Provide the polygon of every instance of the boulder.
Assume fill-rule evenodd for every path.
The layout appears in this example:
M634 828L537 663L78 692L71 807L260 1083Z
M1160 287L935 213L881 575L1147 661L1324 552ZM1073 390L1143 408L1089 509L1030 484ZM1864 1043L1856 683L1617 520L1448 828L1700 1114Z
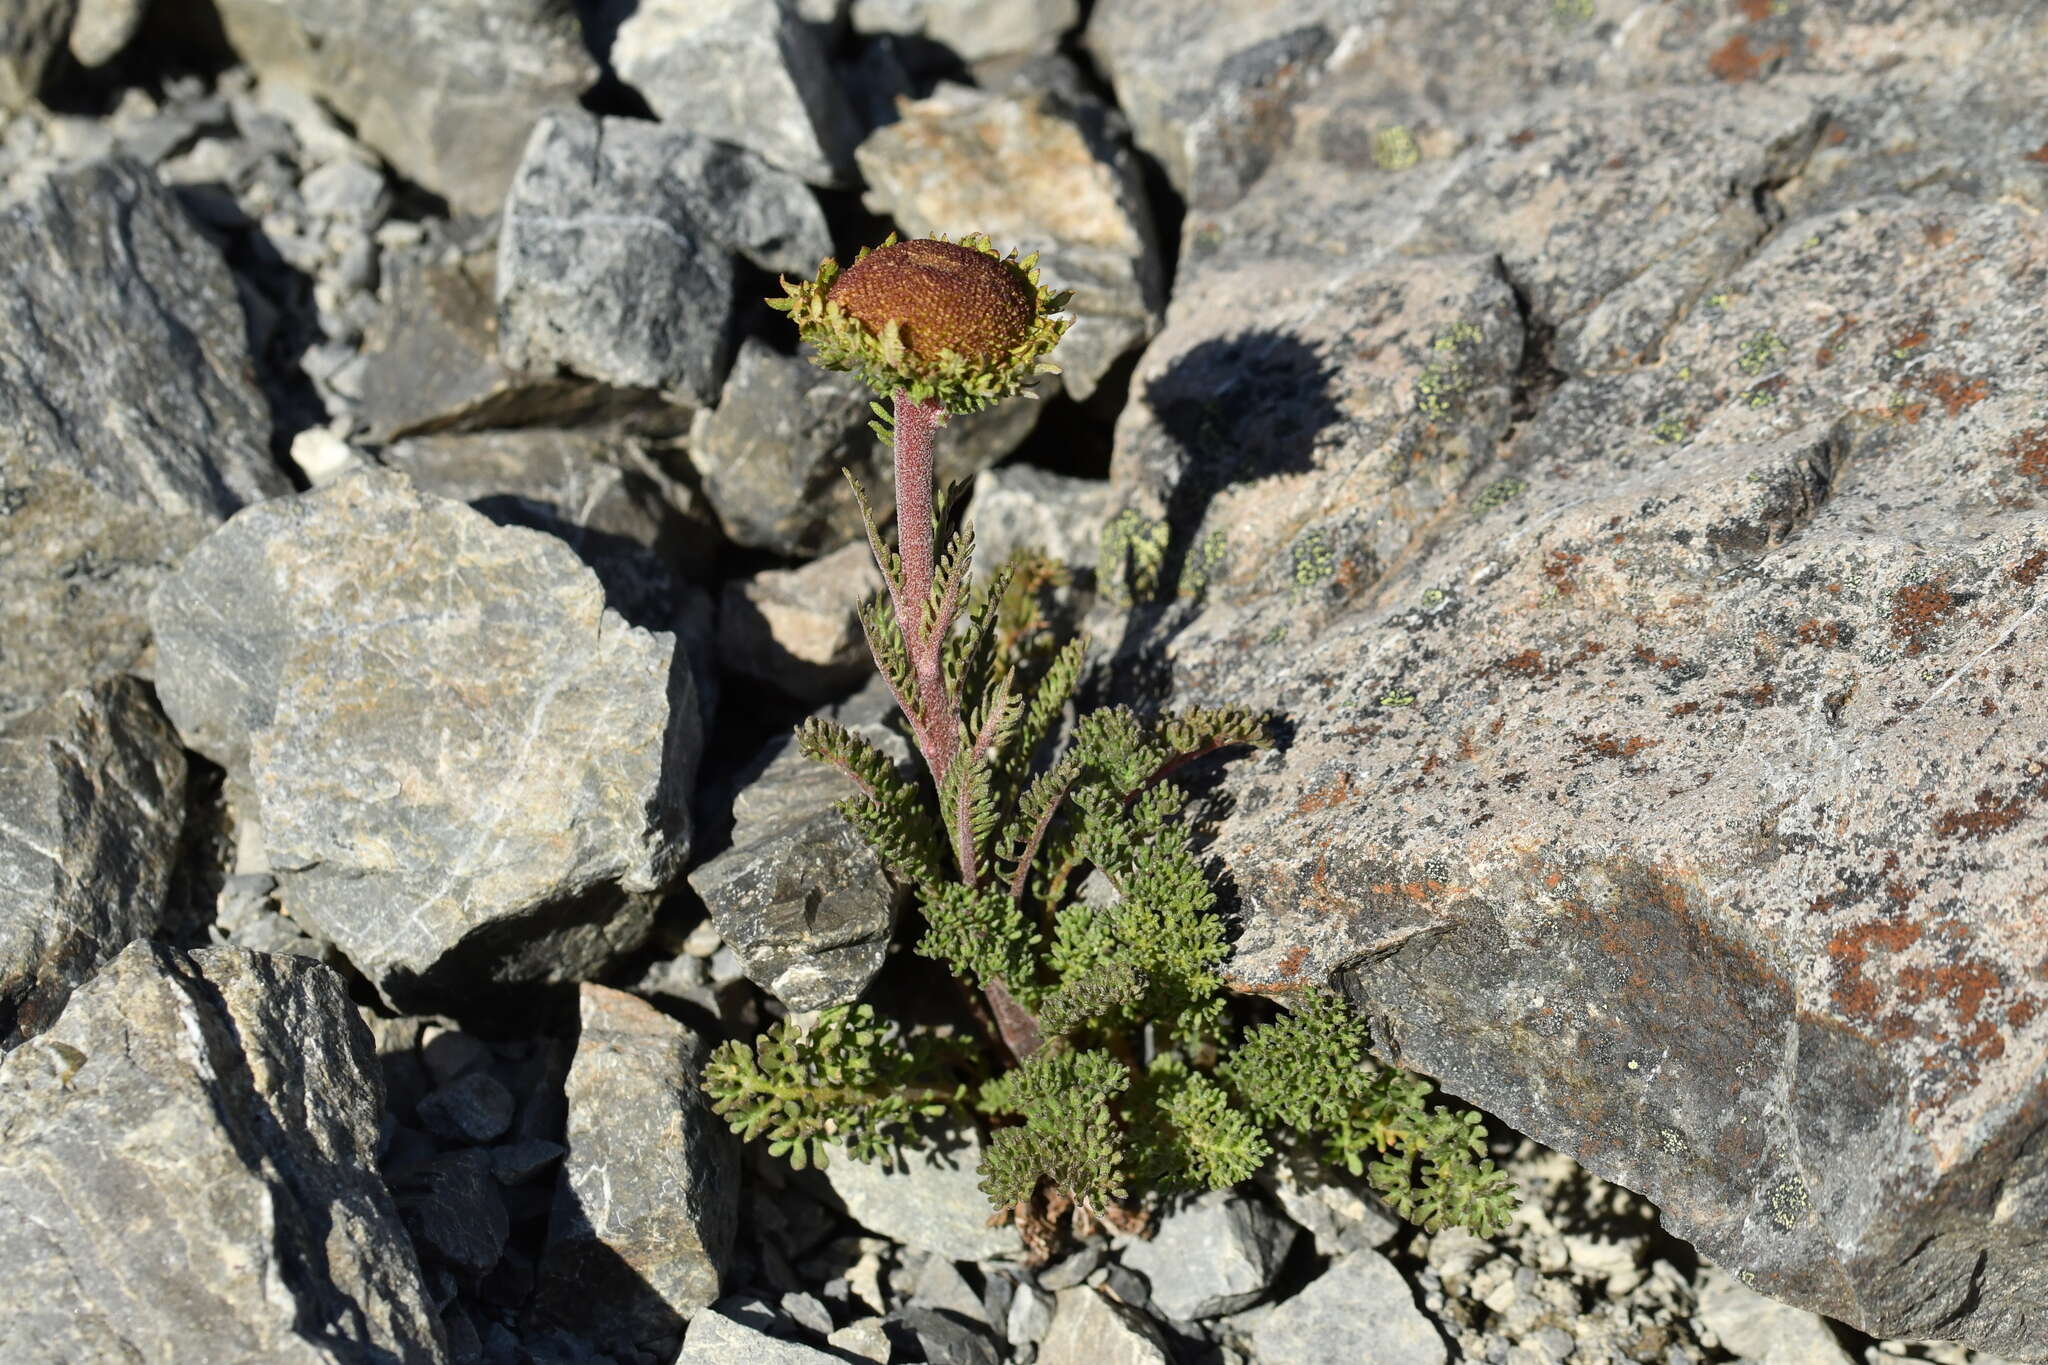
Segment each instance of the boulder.
M1492 115L1459 151L1359 189L1339 177L1348 91L1334 76L1294 110L1302 135L1230 209L1190 211L1177 299L1119 426L1113 483L1128 495L1133 596L1188 594L1108 620L1120 683L1148 697L1269 707L1286 720L1288 745L1225 776L1217 848L1242 901L1233 984L1265 993L1336 980L1371 1014L1380 1050L1659 1204L1666 1225L1770 1294L1888 1336L1952 1335L2005 1354L2048 1349L2030 1305L2045 1289L2031 1246L2048 1221L2037 1187L2048 1042L2036 952L2047 869L2036 850L2047 735L2029 698L2048 660L2037 604L2048 548L2040 520L2044 322L2028 301L2048 274L2048 236L2024 206L1973 202L1944 186L1778 221L1824 135L1820 107L1793 88L1556 95ZM1199 347L1239 346L1238 385L1202 411ZM1204 418L1262 440L1206 446ZM1221 566L1187 592L1218 531ZM1299 361L1261 376L1255 359L1292 350ZM1284 435L1258 413L1310 414Z
M1018 1235L1013 1228L986 1226L993 1211L978 1182L982 1145L978 1132L971 1128L926 1132L921 1146L904 1145L894 1162L859 1162L836 1146L829 1149L829 1162L822 1174L853 1221L883 1236L956 1261L980 1261L1019 1253Z
M1416 1305L1412 1288L1387 1259L1372 1250L1357 1250L1335 1260L1301 1292L1265 1311L1250 1336L1258 1360L1371 1360L1377 1365L1444 1365L1449 1353L1435 1326Z
M338 973L307 961L227 948L184 953L138 940L74 995L61 1020L0 1063L0 1265L11 1288L0 1309L0 1356L27 1365L105 1359L438 1362L447 1354L413 1249L374 1163L381 1092L372 1045Z
M285 911L337 946L400 1009L488 993L495 983L574 980L599 969L645 937L656 898L679 877L690 843L688 803L702 732L692 687L672 635L634 628L606 607L599 580L559 539L523 528L498 526L466 505L420 493L398 472L369 469L310 493L253 508L198 547L154 598L161 698L186 742L220 763L250 794Z
M625 14L610 47L609 60L622 80L639 92L662 121L744 148L815 185L844 186L852 180L853 115L819 34L787 0L607 0L599 8Z
M1166 1365L1175 1358L1161 1328L1142 1311L1112 1299L1092 1287L1078 1286L1061 1290L1056 1296L1052 1323L1040 1344L1036 1358L1040 1365ZM1272 1360L1322 1358L1313 1353L1295 1357L1273 1356Z
M162 185L139 165L117 158L50 175L0 209L0 257L15 264L0 282L0 700L0 724L85 681L133 665L146 643L145 600L174 560L242 506L290 490L268 453L269 416L251 377L244 319L227 266Z
M536 118L547 110L571 106L597 79L599 68L586 50L575 7L550 0L416 0L396 5L374 0L222 0L216 5L227 40L262 78L310 90L352 122L359 136L409 179L442 196L458 211L482 215L498 211Z
M1057 351L1062 384L1076 399L1086 399L1114 364L1156 332L1164 302L1164 267L1140 170L1123 130L1098 102L1073 104L1045 92L995 95L949 86L929 99L901 102L898 120L875 131L857 150L869 204L913 235L960 231L964 223L989 234L1002 248L1037 253L1045 287L1072 290L1073 324Z
M0 732L0 1048L11 1047L54 1021L70 991L135 939L151 934L161 925L185 815L186 758L143 686L131 679L113 679L63 696Z
M567 1148L541 1267L540 1306L549 1317L585 1333L604 1350L671 1356L685 1323L716 1300L738 1222L739 1147L723 1120L712 1114L700 1085L707 1047L694 1032L631 995L586 983L580 997L581 1030L566 1086L568 1106Z
M1267 1294L1302 1230L1259 1199L1233 1190L1209 1191L1166 1211L1153 1238L1130 1245L1123 1255L1123 1264L1146 1277L1153 1305L1170 1318L1186 1321L1223 1316L1249 1307Z

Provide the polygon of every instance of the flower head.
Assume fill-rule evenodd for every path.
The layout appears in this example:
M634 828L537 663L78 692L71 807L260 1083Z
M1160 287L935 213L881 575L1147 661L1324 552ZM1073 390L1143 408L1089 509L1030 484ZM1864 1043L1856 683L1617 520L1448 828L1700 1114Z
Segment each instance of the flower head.
M914 401L935 401L948 412L972 412L1019 392L1037 373L1058 371L1046 358L1071 322L1053 315L1065 308L1072 295L1042 288L1034 256L999 255L987 237L972 233L956 243L938 237L897 242L893 235L880 248L862 250L848 269L826 258L815 280L783 284L787 297L769 303L789 313L825 368L853 371L881 395L907 391Z

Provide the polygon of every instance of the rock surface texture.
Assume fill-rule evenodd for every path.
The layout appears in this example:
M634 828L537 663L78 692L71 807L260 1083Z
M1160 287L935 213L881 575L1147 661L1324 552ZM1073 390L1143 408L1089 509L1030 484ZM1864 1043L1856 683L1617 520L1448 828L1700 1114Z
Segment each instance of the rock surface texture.
M0 723L92 677L133 664L147 639L145 600L177 557L240 507L290 490L267 452L268 420L261 395L250 379L244 320L227 267L164 187L139 165L117 158L50 175L0 209L0 258L12 263L0 285L0 583Z
M381 1095L371 1044L337 973L306 961L222 948L188 954L138 941L75 995L59 1023L0 1062L0 1262L10 1289L0 1309L0 1357L27 1365L130 1359L296 1362L392 1361L424 1365L447 1357L414 1253L373 1162Z
M522 528L497 526L465 505L418 493L401 473L378 470L347 476L319 491L252 509L195 550L155 599L160 695L184 739L248 785L285 909L337 945L392 1001L483 992L494 982L574 979L634 946L645 933L655 895L677 878L690 845L687 800L702 733L695 700L672 635L633 628L606 607L598 579L557 539Z
M159 928L185 815L186 758L140 683L117 678L64 696L0 732L0 1049L14 1045L54 1020L69 992L128 943Z
M693 1032L632 995L585 983L580 996L581 1032L567 1080L567 1149L542 1266L542 1309L555 1319L586 1330L602 1348L671 1358L686 1321L717 1299L738 1213L738 1150L724 1122L712 1114L699 1086L705 1046Z
M222 26L235 51L263 76L301 87L328 102L354 124L360 137L409 178L447 199L455 209L475 213L496 212L537 116L549 109L571 106L597 80L598 68L586 50L574 6L550 0L413 0L395 5L379 0L224 0L218 6Z
M2039 854L2048 796L2048 598L2044 182L2033 148L1953 142L1938 70L1986 109L2010 109L2014 66L2041 75L2048 20L2027 6L1741 6L1713 19L1658 6L1604 6L1510 39L1498 17L1442 6L1381 33L1293 30L1262 121L1237 128L1177 93L1188 76L1116 46L1139 3L1102 4L1090 32L1140 133L1191 197L1175 298L1119 423L1105 562L1137 609L1100 622L1123 684L1150 697L1250 703L1283 717L1290 742L1225 777L1217 847L1243 903L1235 982L1270 993L1335 979L1371 1014L1382 1050L1659 1204L1667 1225L1763 1291L1883 1334L1961 1337L2001 1352L2048 1352L2044 1114L2048 1112L2048 865ZM1218 6L1192 52L1279 42L1278 7ZM1447 72L1489 76L1470 107L1431 102Z

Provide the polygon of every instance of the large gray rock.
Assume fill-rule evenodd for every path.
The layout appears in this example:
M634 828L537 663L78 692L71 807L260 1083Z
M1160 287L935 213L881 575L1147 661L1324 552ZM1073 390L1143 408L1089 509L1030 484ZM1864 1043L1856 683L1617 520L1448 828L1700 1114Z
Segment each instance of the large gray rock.
M217 7L227 38L240 56L264 78L310 90L350 120L359 136L409 179L445 197L456 210L483 215L498 210L535 120L548 109L571 106L598 78L597 65L586 51L575 7L552 0L412 0L400 5L378 0L221 0Z
M140 683L116 678L66 695L0 731L0 1048L9 1047L45 1028L61 1009L70 991L132 940L153 933L161 923L185 815L185 757Z
M503 357L515 369L560 365L612 385L655 389L684 402L707 406L716 399L728 358L735 250L767 268L808 272L830 247L822 214L806 187L745 153L679 129L570 111L543 119L533 132L502 221L496 286Z
M1230 556L1200 605L1151 606L1124 617L1117 679L1161 698L1270 706L1288 721L1289 747L1229 773L1216 852L1233 870L1245 920L1231 972L1238 987L1272 992L1336 978L1373 1014L1382 1050L1659 1204L1665 1224L1769 1293L1888 1336L1953 1335L2006 1354L2048 1350L2035 1304L2048 1288L2030 1248L2048 1226L2036 1112L2048 1099L2048 1033L2033 955L2048 868L2036 848L2045 730L2028 691L2048 661L2037 608L2048 537L2039 513L2045 322L2029 300L2048 272L2048 236L2024 204L1973 203L1965 177L1775 225L1776 205L1802 202L1801 169L1831 137L1805 88L1601 93L1501 107L1442 156L1346 179L1345 110L1366 93L1333 77L1294 110L1301 137L1230 210L1191 210L1176 303L1119 428L1115 476L1137 521L1158 518L1187 566L1219 530ZM1249 325L1269 349L1303 343L1324 419L1230 467L1206 452L1197 382L1184 420L1149 396L1196 347ZM1267 383L1219 394L1221 432L1265 409ZM1974 44L2012 27L1995 16L1951 39ZM1323 318L1338 307L1357 319L1356 339L1336 337Z
M987 1226L993 1210L978 1184L982 1145L978 1131L971 1128L933 1132L921 1147L904 1146L894 1163L857 1161L837 1146L829 1148L829 1163L822 1173L854 1222L895 1241L957 1261L981 1261L1019 1253L1018 1235L1013 1228Z
M1189 1321L1237 1312L1257 1302L1270 1289L1301 1230L1261 1200L1233 1190L1209 1191L1165 1213L1152 1240L1136 1242L1123 1253L1123 1263L1146 1277L1154 1305L1171 1318Z
M622 80L639 92L661 120L746 149L813 184L836 186L850 183L856 135L852 112L818 34L787 0L638 0L618 27L608 56ZM626 9L621 0L607 0L604 9Z
M885 962L901 897L882 862L835 805L854 793L844 776L799 754L791 740L773 741L734 800L734 826L731 847L693 870L688 879L749 978L795 1010L812 1010L855 1001ZM851 727L903 764L908 762L908 746L880 723Z
M707 1047L695 1033L634 996L586 983L580 990L581 1032L566 1084L568 1122L564 1163L541 1269L540 1306L551 1318L584 1332L603 1349L670 1358L685 1323L716 1299L736 1230L739 1174L738 1145L724 1122L711 1112L700 1083Z
M337 973L306 961L221 948L188 954L136 941L75 995L58 1024L0 1062L0 1266L11 1289L0 1306L0 1357L26 1365L129 1359L271 1362L442 1361L446 1350L413 1251L374 1163L381 1093L371 1042Z
M1250 1340L1257 1358L1263 1361L1354 1360L1383 1365L1443 1365L1449 1355L1443 1339L1415 1302L1413 1291L1394 1266L1374 1250L1358 1250L1336 1260L1300 1293L1270 1309L1257 1326Z
M117 159L50 176L0 210L0 257L14 264L0 281L0 723L94 676L130 666L146 643L145 601L171 562L242 505L290 490L268 453L269 417L251 377L244 320L227 267L162 186L138 165Z
M1175 1358L1160 1327L1140 1310L1114 1300L1086 1285L1061 1290L1056 1296L1052 1325L1038 1348L1039 1365L1166 1365ZM1323 1358L1314 1354L1270 1358L1276 1361L1282 1359L1307 1360Z
M966 63L1002 56L1049 54L1057 49L1064 34L1079 21L1080 0L1043 0L1030 4L1017 4L1004 0L853 0L849 16L853 27L859 33L917 37L944 47Z
M4 28L0 28L0 109L19 109L34 100L57 58L64 50L80 0L16 0L9 7Z
M656 897L679 876L689 845L688 800L702 733L688 669L679 665L674 637L629 626L606 606L598 578L553 536L495 524L466 505L418 493L401 473L373 469L248 511L195 550L154 599L161 698L185 741L229 769L231 783L247 784L286 911L338 946L398 1006L486 992L496 982L577 980L643 938Z
M833 1365L848 1357L776 1337L752 1324L760 1312L729 1312L716 1305L692 1317L676 1365L726 1365L730 1362L745 1361L753 1365Z
M867 202L913 235L958 231L964 223L989 234L1002 248L1037 253L1045 287L1073 290L1072 326L1058 348L1061 382L1074 397L1085 400L1116 361L1156 332L1164 302L1163 265L1139 166L1122 132L1098 103L1071 105L1047 93L996 95L950 86L930 99L901 103L898 120L875 131L858 148L858 162L869 187Z

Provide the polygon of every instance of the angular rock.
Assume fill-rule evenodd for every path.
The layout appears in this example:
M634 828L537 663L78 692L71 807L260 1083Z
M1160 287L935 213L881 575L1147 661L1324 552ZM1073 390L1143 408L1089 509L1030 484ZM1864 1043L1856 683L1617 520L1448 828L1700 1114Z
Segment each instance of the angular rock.
M1045 93L995 95L950 86L940 96L900 104L898 120L877 130L860 145L857 161L869 186L867 202L913 235L958 231L958 224L972 224L1005 248L1037 253L1045 287L1073 290L1073 325L1059 346L1060 381L1076 399L1086 399L1117 360L1156 332L1164 302L1163 265L1140 169L1124 135L1099 103L1072 104Z
M1356 1359L1391 1365L1443 1365L1449 1355L1441 1335L1416 1304L1414 1292L1392 1264L1376 1252L1362 1249L1339 1258L1297 1295L1274 1306L1252 1332L1251 1343L1259 1360Z
M1123 1254L1123 1264L1145 1276L1155 1306L1172 1319L1190 1321L1235 1313L1256 1303L1270 1289L1301 1230L1262 1201L1233 1190L1209 1191L1165 1214L1153 1239L1134 1242Z
M836 1365L843 1357L799 1343L775 1337L739 1317L730 1314L720 1305L699 1312L691 1318L676 1365L725 1365L729 1362L746 1361L753 1365Z
M68 47L73 57L83 66L90 68L104 65L120 54L139 30L146 13L148 0L78 0L77 11L68 35Z
M1038 1347L1038 1365L1167 1365L1175 1358L1160 1327L1143 1312L1111 1299L1091 1287L1081 1286L1058 1291L1051 1326ZM1269 1359L1317 1359L1311 1354L1291 1357L1274 1356Z
M690 1029L625 993L587 984L581 988L581 1033L568 1078L568 1146L542 1265L541 1305L553 1319L578 1330L606 1350L652 1352L666 1359L685 1323L719 1298L719 1286L736 1229L739 1177L737 1144L723 1121L711 1113L699 1084L706 1046Z
M437 1136L447 1140L474 1144L489 1142L504 1134L512 1120L515 1100L503 1084L484 1071L473 1071L430 1092L417 1106L420 1123Z
M704 902L722 938L738 956L746 976L793 1010L813 1010L854 1001L862 994L885 962L901 897L882 862L835 805L850 793L844 778L831 769L805 758L787 738L772 742L735 798L732 846L689 873L689 884ZM881 725L852 726L884 752L907 760L904 741Z
M854 0L849 15L855 32L920 38L943 47L964 62L972 63L999 56L1049 54L1058 48L1064 34L1080 20L1080 0L1048 0L1024 6L997 0Z
M618 28L608 55L620 78L640 93L661 120L746 149L815 185L840 186L850 182L855 131L852 112L818 35L785 0L638 0ZM606 9L626 8L613 0Z
M975 567L978 574L991 572L1017 550L1032 549L1076 571L1092 572L1098 558L1101 534L1109 513L1110 486L1103 481L1066 476L1022 463L987 470L975 479L971 512L976 538Z
M19 109L32 103L58 57L63 52L80 0L19 0L10 6L6 30L0 30L0 109Z
M505 1253L511 1223L487 1153L469 1148L432 1157L422 1168L394 1177L399 1206L425 1260L455 1273L463 1283L474 1286L497 1265Z
M911 1304L898 1310L888 1319L914 1338L927 1360L936 1365L1002 1365L1004 1356L993 1333L983 1324L969 1321L951 1313Z
M992 1210L978 1183L982 1144L978 1133L970 1129L936 1134L918 1148L903 1147L896 1164L857 1161L835 1146L823 1174L850 1217L862 1226L904 1244L957 1261L981 1261L1018 1253L1016 1230L986 1226Z
M1312 595L1248 586L1234 604L1130 617L1125 676L1139 676L1153 631L1173 632L1171 658L1147 683L1180 702L1233 701L1284 713L1295 736L1285 752L1232 771L1217 853L1233 871L1246 920L1231 969L1239 986L1272 992L1334 975L1373 1012L1384 1049L1597 1172L1655 1198L1668 1226L1769 1293L1883 1334L1951 1334L2004 1353L2048 1348L2025 1306L2048 1290L2023 1244L2048 1225L2035 1114L2048 1100L2048 1025L2033 959L2048 871L2035 850L2048 734L2028 697L2048 662L2037 588L2048 554L2040 522L2044 319L2016 301L2048 276L2048 233L2017 207L1889 199L1788 224L1665 326L1654 365L1587 368L1554 392L1524 390L1535 411L1425 539L1403 533L1401 560L1300 557ZM1394 327L1385 353L1411 355L1391 382L1426 403L1432 331ZM1399 497L1370 488L1326 501L1361 528L1404 516ZM1286 497L1284 479L1237 487L1234 517ZM1546 263L1548 298L1613 301ZM1129 468L1155 468L1141 416L1130 413ZM1774 155L1773 116L1750 130L1759 166Z
M0 257L15 263L0 287L0 643L0 724L84 681L131 665L147 641L144 602L171 562L241 506L290 490L268 453L269 418L250 374L243 316L229 270L161 184L134 162L113 159L52 175L0 209Z
M227 949L184 953L138 940L77 992L57 1025L0 1062L0 1261L11 1289L0 1309L0 1357L25 1363L134 1358L309 1362L362 1358L428 1363L447 1358L413 1250L373 1162L380 1094L371 1046L339 975L318 964Z
M381 0L318 0L308 4L278 0L222 0L217 6L224 32L237 53L265 79L310 90L350 120L359 136L406 177L442 196L458 211L484 215L498 210L535 120L547 110L571 106L599 75L585 47L574 7L549 0L418 0L394 6Z
M1853 1359L1841 1346L1835 1334L1819 1316L1764 1297L1710 1263L1701 1268L1698 1319L1717 1336L1724 1351L1776 1365L1849 1365Z
M726 534L737 543L789 555L815 555L865 537L857 507L842 470L851 470L882 517L893 509L893 470L869 429L875 395L851 375L823 370L800 356L784 355L756 338L741 342L716 408L698 411L691 428L689 454ZM937 479L943 483L971 478L1013 451L1029 434L1038 417L1039 404L1015 402L951 418L936 443Z
M799 700L822 702L851 689L875 669L857 614L859 604L882 587L868 544L863 539L796 569L763 571L748 579L728 581L721 600L719 618L721 660L731 673L768 684Z
M154 933L162 921L185 818L186 758L140 683L115 678L65 695L0 731L0 1049L11 1047L54 1021L71 991L134 939Z
M585 424L635 413L650 406L647 395L617 390L592 380L554 372L518 373L506 369L499 359L495 251L444 259L437 253L386 253L382 301L364 330L362 416L369 439L382 442L410 435L489 428Z
M706 195L671 165L680 156L707 159L717 153L702 139L640 122L572 111L546 117L535 127L508 198L501 225L496 285L501 355L516 370L561 366L611 385L657 390L676 400L701 406L715 401L729 356L734 269L730 245L705 221ZM739 218L772 216L780 230L801 232L780 202L771 208L739 198ZM779 258L798 244L770 239L755 246ZM823 241L822 218L807 226Z
M397 1006L487 992L495 982L576 980L633 947L648 929L654 899L678 876L689 849L688 796L702 733L687 667L678 667L674 637L631 628L605 606L597 579L555 538L494 524L464 505L418 493L401 474L377 469L250 510L196 549L154 599L160 695L186 742L218 761L252 792L285 910L338 946Z
M1363 18L1353 0L1307 0L1280 6L1265 0L1223 0L1191 10L1171 0L1103 0L1093 8L1083 41L1131 120L1137 145L1154 157L1191 208L1213 209L1231 203L1257 178L1292 133L1291 107L1321 79L1326 63Z

